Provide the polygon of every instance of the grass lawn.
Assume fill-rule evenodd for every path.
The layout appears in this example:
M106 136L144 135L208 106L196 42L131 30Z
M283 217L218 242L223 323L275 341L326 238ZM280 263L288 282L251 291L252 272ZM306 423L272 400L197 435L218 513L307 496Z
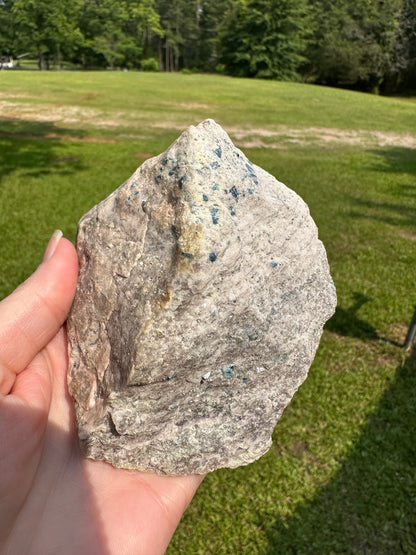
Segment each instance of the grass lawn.
M373 554L416 553L416 440L416 352L406 358L401 347L416 303L416 108L414 102L306 85L225 78L217 76L129 73L58 73L4 71L0 73L0 298L6 295L33 271L53 230L60 227L68 238L75 240L76 224L82 214L126 180L143 160L166 149L185 127L209 117L216 119L250 158L299 193L309 205L325 245L338 294L338 309L326 328L311 373L276 426L273 448L256 463L234 470L219 470L206 478L173 539L167 555L206 554L369 553Z

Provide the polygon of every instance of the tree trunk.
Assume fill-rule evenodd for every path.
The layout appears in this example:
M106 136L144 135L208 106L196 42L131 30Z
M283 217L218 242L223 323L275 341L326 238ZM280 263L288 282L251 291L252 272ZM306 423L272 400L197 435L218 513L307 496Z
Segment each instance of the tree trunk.
M158 51L159 67L160 71L164 71L163 54L162 40L159 36L158 41Z
M42 71L46 71L44 70L49 69L49 61L46 53L39 49L38 52L38 68Z
M168 43L166 41L165 46L165 71L168 72L170 71L170 47Z
M61 45L57 44L56 51L56 62L58 69L58 70L62 70L62 55L61 51L60 46Z

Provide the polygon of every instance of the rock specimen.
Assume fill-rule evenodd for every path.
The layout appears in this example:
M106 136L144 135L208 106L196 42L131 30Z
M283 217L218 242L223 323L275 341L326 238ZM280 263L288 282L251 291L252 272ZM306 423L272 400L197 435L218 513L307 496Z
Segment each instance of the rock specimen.
M70 350L69 388L75 402L81 447L86 456L111 462L114 466L168 474L204 473L222 467L234 467L252 462L268 450L275 424L301 383L305 380L326 320L333 314L337 298L329 272L325 251L305 203L296 194L265 171L251 163L214 121L209 120L186 130L166 152L145 162L130 179L80 219L77 242L80 267L78 288L68 323Z

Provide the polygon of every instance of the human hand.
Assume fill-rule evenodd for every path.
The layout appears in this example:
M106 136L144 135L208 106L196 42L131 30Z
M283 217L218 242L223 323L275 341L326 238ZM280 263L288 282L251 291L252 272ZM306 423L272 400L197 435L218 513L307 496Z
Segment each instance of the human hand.
M75 292L78 268L76 252L72 244L56 232L50 240L43 261L33 275L0 304L0 553L10 555L119 555L158 554L164 552L184 511L201 481L202 476L168 477L117 469L106 463L82 458L78 445L73 404L66 387L67 357L67 342L64 325Z

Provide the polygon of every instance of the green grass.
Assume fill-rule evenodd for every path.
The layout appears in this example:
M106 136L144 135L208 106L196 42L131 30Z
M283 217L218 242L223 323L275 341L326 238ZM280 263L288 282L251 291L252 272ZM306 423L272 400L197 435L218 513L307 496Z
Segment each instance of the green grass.
M182 126L193 123L209 116L214 117L222 124L248 126L286 124L290 125L332 127L347 129L368 129L404 131L412 132L416 123L416 115L412 106L400 99L392 99L324 87L241 79L207 75L190 75L120 72L70 72L54 73L56 72L2 72L1 79L1 92L5 95L21 94L26 96L16 99L23 103L47 104L54 106L75 106L100 110L104 116L124 116L126 128L133 128L135 133L147 131L157 120L166 123L173 121Z
M248 157L299 193L309 205L325 245L338 293L338 309L327 326L310 374L276 427L273 447L262 459L244 468L217 471L206 478L173 539L167 555L206 554L368 553L416 553L416 483L414 431L416 427L416 353L405 359L401 348L416 300L416 153L415 146L416 112L414 102L300 84L241 80L213 76L124 73L78 73L0 72L0 216L2 235L0 246L0 297L6 295L36 267L51 232L58 227L74 241L78 217L122 183L146 157L162 152L186 126L211 116L223 125L243 148ZM374 138L366 142L364 131L390 133L389 144L381 147ZM338 129L339 141L325 142L313 128ZM312 140L296 143L291 135L293 129L317 136ZM357 132L363 143L344 141L343 133ZM269 135L282 127L288 130L278 136Z

